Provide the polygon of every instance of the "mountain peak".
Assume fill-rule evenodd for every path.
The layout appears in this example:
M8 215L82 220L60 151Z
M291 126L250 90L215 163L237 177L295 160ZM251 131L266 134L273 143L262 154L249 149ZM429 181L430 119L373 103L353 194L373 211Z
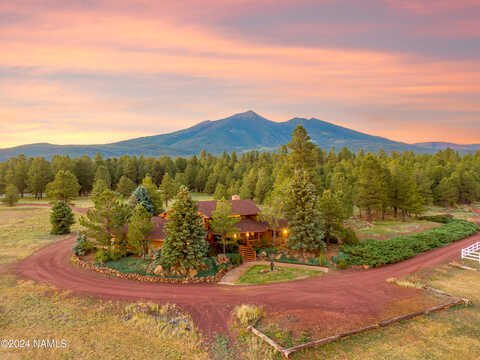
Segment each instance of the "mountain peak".
M232 118L236 117L251 118L262 118L262 119L264 118L252 110L249 110L244 112L235 114L230 117Z

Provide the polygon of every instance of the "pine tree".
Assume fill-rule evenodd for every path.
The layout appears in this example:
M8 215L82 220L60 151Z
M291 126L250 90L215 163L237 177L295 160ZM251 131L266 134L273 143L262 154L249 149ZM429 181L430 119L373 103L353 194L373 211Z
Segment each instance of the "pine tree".
M42 198L43 193L45 192L46 186L52 179L52 175L50 165L48 161L43 158L34 158L29 169L27 182L29 191L31 191L35 196L35 198Z
M149 196L154 207L154 214L159 214L164 211L163 206L163 198L162 194L154 183L152 178L151 177L147 175L143 180L142 182L142 186L146 189L148 196Z
M109 190L109 188L107 184L101 179L97 179L94 184L91 194L92 198L95 198L102 194L105 190Z
M28 165L24 155L19 155L15 163L14 169L13 174L14 172L12 183L16 186L19 191L22 198L23 198L24 192L27 187L28 171Z
M115 195L111 190L106 190L95 199L94 200L94 208L88 210L86 215L80 218L80 224L85 228L84 232L88 238L94 238L98 246L103 246L110 247L114 238L121 242L124 240L124 230L129 214L129 210L127 206L119 201Z
M219 183L216 188L213 196L215 200L219 200L227 198L227 190L224 184Z
M224 200L217 201L216 208L212 213L211 223L210 223L212 230L216 233L221 235L223 247L223 252L225 255L226 251L227 236L233 233L238 232L238 228L234 226L241 220L236 217L232 217L231 209L232 207L231 203L226 201Z
M340 193L334 193L330 190L325 190L319 200L319 207L321 214L322 222L324 230L325 236L325 241L330 242L333 233L337 232L343 228L343 222L345 219L345 213L343 204L342 200L344 195Z
M50 198L63 201L68 203L76 197L77 197L80 189L80 186L75 176L70 171L66 170L60 170L55 176L54 181L49 183L46 188L47 196Z
M19 192L16 186L12 184L8 184L6 188L4 198L2 198L2 201L9 206L13 206L18 202L19 198Z
M136 188L136 184L128 177L124 175L123 175L118 182L116 190L123 196L126 198L128 198Z
M129 245L134 248L137 253L144 258L148 252L149 242L148 237L153 229L153 224L151 220L152 216L145 208L142 204L137 204L132 215L129 220L127 238Z
M161 192L163 197L165 201L165 207L168 207L168 202L175 196L177 189L177 185L170 176L169 173L166 173L163 178L160 187Z
M356 187L356 199L359 207L366 209L368 221L372 221L372 211L376 209L382 210L385 200L387 197L387 189L384 170L376 157L370 154L368 154L361 162L359 177Z
M304 253L308 251L320 251L326 248L325 242L323 241L324 235L321 229L321 215L318 209L318 201L314 185L308 180L308 175L302 172L296 172L287 189L285 203L285 214L288 221L290 234L286 242L291 249L301 251Z
M315 160L314 151L315 145L313 144L304 127L299 124L294 130L292 134L292 140L288 143L288 147L291 151L289 156L290 158L290 163L293 169L297 171L301 170L311 174L315 166Z
M65 234L69 234L71 226L75 223L73 212L66 202L62 201L56 201L53 206L51 210L50 221L52 226L51 233L52 234L60 235Z
M107 186L110 190L112 182L111 175L107 167L102 165L102 166L97 167L95 174L94 183L95 183L99 180L103 180L103 181Z
M136 206L137 204L141 204L153 217L155 214L155 208L149 195L147 191L144 186L139 185L132 194L131 199L133 205Z
M198 212L198 205L192 199L187 188L182 185L176 197L173 205L169 212L169 216L165 231L167 235L161 250L161 254L162 264L168 269L173 272L180 272L184 274L191 269L195 270L203 266L208 250L208 244L205 239L206 232L203 226L202 219Z

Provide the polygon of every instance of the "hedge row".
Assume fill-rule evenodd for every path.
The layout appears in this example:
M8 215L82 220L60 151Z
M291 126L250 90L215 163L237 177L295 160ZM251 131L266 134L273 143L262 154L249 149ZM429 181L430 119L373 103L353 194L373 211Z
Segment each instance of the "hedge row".
M412 235L395 237L387 240L368 239L356 245L345 245L341 247L342 251L346 254L346 260L349 265L367 265L373 267L400 262L416 255L448 244L465 238L474 234L480 230L476 224L462 220L452 220L444 225L425 232Z

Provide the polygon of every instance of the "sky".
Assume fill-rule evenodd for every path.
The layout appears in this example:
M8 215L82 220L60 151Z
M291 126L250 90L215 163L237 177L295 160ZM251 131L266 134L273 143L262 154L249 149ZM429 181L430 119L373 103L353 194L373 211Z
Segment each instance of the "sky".
M476 0L219 0L161 0L16 0L0 2L0 148L29 143L83 144L102 143L174 131L207 120L214 120L251 109L270 120L285 121L293 117L313 117L361 131L405 142L440 141L480 144L480 1Z

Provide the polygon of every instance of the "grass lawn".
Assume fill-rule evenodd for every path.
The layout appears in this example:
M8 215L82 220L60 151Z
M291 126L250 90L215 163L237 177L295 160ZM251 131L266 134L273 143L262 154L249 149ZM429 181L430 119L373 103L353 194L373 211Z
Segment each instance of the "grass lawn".
M191 194L193 200L198 201L214 200L213 195L210 194L193 192Z
M477 215L471 210L471 206L463 205L458 205L457 207L451 208L446 208L442 207L434 206L429 207L424 214L425 215L451 214L456 218L464 220L473 221ZM475 207L475 205L472 206Z
M236 284L243 285L263 284L277 282L282 282L322 275L323 272L316 270L312 270L286 267L276 265L274 271L270 273L270 267L266 265L254 265L244 274L237 280ZM267 270L269 272L261 272Z
M73 201L74 206L85 208L92 208L94 205L92 200L88 197L79 197ZM19 200L19 204L48 204L53 200L44 198L45 199L40 199L38 200L32 197L25 197Z
M413 234L426 231L428 230L443 225L441 224L432 222L410 219L405 222L398 220L375 221L371 224L362 220L355 219L349 221L350 225L354 228L360 240L371 238L379 240L383 240L398 236Z
M152 304L114 302L98 300L94 298L70 296L68 292L62 292L52 287L30 281L20 280L8 273L0 266L0 339L50 339L65 340L67 345L66 349L40 349L31 347L22 349L7 349L0 346L0 359L150 359L154 358L169 359L193 359L206 360L210 358L203 339L189 318L173 307L164 307ZM25 257L44 246L63 237L50 235L49 208L20 207L8 208L0 205L0 265ZM185 320L173 324L169 321L182 315Z
M49 221L50 213L50 209L41 207L7 207L0 204L0 264L6 263L17 259L26 257L42 247L63 238L63 235L50 235L51 226ZM77 222L72 228L73 232L79 228L78 222L79 214L74 213Z

